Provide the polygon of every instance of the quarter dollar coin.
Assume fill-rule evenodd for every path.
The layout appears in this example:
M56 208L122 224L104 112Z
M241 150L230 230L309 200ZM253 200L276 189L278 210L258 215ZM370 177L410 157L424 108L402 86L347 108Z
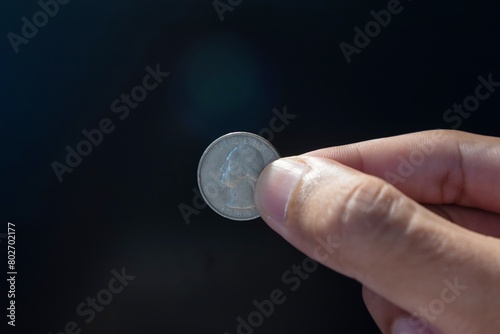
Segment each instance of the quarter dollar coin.
M233 220L242 221L252 220L260 216L255 206L253 194L256 182L263 169L273 161L279 158L277 150L265 139L255 134L243 132L234 132L222 136L209 145L201 157L198 168L198 184L202 195L207 204L216 212L222 216Z

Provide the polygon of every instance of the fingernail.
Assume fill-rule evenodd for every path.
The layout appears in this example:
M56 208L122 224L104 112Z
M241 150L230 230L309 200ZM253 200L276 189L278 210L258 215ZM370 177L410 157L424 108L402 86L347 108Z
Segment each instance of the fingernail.
M280 223L285 221L288 203L290 196L294 191L308 168L306 164L297 158L285 158L274 161L261 174L257 183L255 191L255 201L257 208L263 218L270 218L274 221Z
M396 321L393 326L393 334L436 334L427 324L427 322L419 321L419 319L411 318L401 318Z

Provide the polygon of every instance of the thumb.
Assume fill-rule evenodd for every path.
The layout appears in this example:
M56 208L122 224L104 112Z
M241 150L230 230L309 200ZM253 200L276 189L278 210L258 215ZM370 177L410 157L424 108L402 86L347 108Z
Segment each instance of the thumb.
M500 326L499 321L493 311L500 306L499 298L491 298L492 294L500 297L500 283L493 287L491 282L497 279L493 270L500 262L500 248L497 241L463 229L426 209L383 180L360 172L328 159L303 156L278 160L267 166L260 176L255 189L255 203L262 217L272 228L305 254L331 268L357 280L390 302L412 314L430 322L444 333L469 333L478 331L486 333ZM480 307L471 300L484 300ZM481 324L477 324L477 319L482 319Z

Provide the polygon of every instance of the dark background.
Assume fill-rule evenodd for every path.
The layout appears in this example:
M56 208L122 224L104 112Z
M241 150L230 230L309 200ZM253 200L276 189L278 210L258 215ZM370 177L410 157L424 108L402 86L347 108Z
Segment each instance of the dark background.
M253 312L252 300L266 300L273 289L282 289L288 299L254 333L378 333L363 304L359 284L325 268L318 269L292 293L280 276L305 257L259 220L248 222L230 222L206 208L184 220L178 208L181 203L192 207L198 161L205 148L219 136L232 131L257 132L268 125L275 107L298 116L271 141L283 156L299 154L312 149L428 129L449 128L455 124L443 121L443 112L474 92L479 74L500 79L499 8L496 1L401 1L404 10L348 64L339 47L340 42L353 43L355 25L362 27L372 19L369 11L387 8L387 1L299 1L245 0L220 20L210 0L83 1L71 0L16 54L5 36L1 42L0 177L0 232L5 234L9 220L17 227L17 333L60 333L68 321L76 321L83 333L236 333L236 318ZM51 166L53 161L64 163L66 144L74 148L84 138L80 131L97 128L101 118L110 118L116 127L60 184ZM143 81L146 66L157 65L171 75L122 121L110 109L111 102ZM136 278L88 325L75 313L76 306L107 286L113 269L123 269ZM500 95L497 91L461 124L460 130L499 136L498 114ZM0 32L20 34L23 15L30 19L40 8L35 1L3 0L0 6ZM7 263L6 240L2 239L1 263ZM2 291L2 326L7 299Z

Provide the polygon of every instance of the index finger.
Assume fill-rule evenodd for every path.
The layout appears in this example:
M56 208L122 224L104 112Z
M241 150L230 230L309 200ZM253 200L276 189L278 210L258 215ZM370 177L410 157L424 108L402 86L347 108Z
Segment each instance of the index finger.
M485 136L451 130L433 130L373 140L347 145L322 149L306 153L305 155L320 157L331 159L368 174L384 179L417 202L429 204L452 204L483 209L494 212L500 213L500 138Z

